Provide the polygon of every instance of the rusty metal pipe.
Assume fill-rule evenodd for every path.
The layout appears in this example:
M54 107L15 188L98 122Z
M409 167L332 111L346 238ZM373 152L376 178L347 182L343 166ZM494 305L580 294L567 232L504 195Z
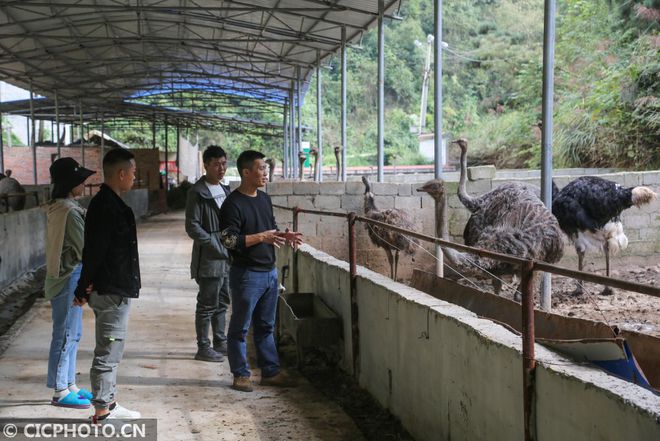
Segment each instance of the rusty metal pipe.
M522 341L523 363L523 391L524 413L524 441L530 441L534 439L533 434L534 429L533 418L534 394L535 357L534 350L535 338L534 315L534 262L530 261L524 264L521 269L521 282L520 286L522 293L522 301L521 305L522 313Z
M299 278L298 255L297 250L293 250L293 272L294 270L293 279L293 293L299 293ZM298 233L299 220L299 216L300 210L298 207L293 207L293 231Z
M565 276L625 290L636 292L660 298L660 287L651 286L580 271L561 267L543 262L534 261L534 271L542 271ZM438 244L445 247L486 257L521 266L529 262L528 260L508 255L471 247L451 242L435 237L398 227L361 216L356 216L356 221L379 226L394 231L428 242ZM307 209L298 209L298 213L304 213L325 216L341 217L345 218L349 217L349 213ZM273 207L291 211L293 209L285 206L275 205Z
M355 378L359 379L359 371L360 367L359 358L360 347L359 342L359 314L357 298L357 253L356 222L357 216L353 211L348 216L349 244L349 259L350 281L351 320L351 336L352 350L353 372Z

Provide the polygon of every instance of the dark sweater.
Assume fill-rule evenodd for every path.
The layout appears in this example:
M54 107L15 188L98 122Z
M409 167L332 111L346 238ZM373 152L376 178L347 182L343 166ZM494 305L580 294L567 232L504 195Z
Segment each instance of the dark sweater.
M227 198L223 204L220 213L220 225L222 242L229 251L232 259L232 265L242 266L257 271L271 271L275 266L275 253L273 244L261 243L248 248L245 245L247 235L257 234L265 231L277 229L270 197L262 191L257 191L257 196L251 197L243 194L238 191L233 191Z

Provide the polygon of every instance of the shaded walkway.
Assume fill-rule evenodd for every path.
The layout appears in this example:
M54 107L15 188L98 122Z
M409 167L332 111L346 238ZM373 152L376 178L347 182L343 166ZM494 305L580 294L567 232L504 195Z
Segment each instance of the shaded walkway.
M188 277L191 242L184 233L182 212L153 217L139 226L139 245L143 285L140 298L133 303L125 356L119 371L119 402L128 407L141 411L143 417L158 417L159 439L166 440L361 440L362 436L352 420L335 404L320 396L306 381L297 389L284 390L257 387L250 395L229 389L232 378L227 363L205 363L192 360L195 352L194 315L196 284ZM6 391L0 399L0 417L31 417L35 416L85 418L92 413L88 410L73 410L57 408L49 405L51 391L45 387L48 349L51 329L50 306L42 300L33 306L32 317L0 359L0 390ZM80 386L89 387L89 370L93 348L93 313L86 307L83 339L79 353L78 369Z

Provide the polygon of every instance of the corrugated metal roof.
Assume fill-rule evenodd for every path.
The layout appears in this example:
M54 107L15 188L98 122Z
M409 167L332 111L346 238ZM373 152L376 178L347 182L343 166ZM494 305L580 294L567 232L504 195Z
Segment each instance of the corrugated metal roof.
M339 50L343 26L349 41L357 41L365 30L377 23L378 1L277 0L218 1L212 0L0 0L0 79L51 98L56 91L62 102L76 103L81 100L86 108L97 108L105 103L140 99L149 94L185 91L236 95L271 102L285 102L290 89L295 87L297 68L305 81L310 78L318 56L322 59ZM399 6L399 1L385 0L386 14L390 14Z

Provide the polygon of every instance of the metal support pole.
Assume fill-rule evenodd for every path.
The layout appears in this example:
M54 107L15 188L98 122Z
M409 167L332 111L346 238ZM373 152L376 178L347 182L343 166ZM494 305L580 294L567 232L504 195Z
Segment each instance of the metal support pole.
M442 0L435 0L434 5L434 22L435 28L434 51L434 60L435 64L434 75L434 175L436 179L441 179L443 175L444 159L443 151L442 108L443 99L442 92ZM447 207L446 197L442 202L444 206L438 208L438 203L436 200L436 222L441 234L445 232L447 220L445 215ZM436 274L440 277L444 277L444 257L440 246L436 243L435 247L436 261ZM442 215L437 215L442 211Z
M346 66L347 62L346 39L346 29L343 25L341 33L342 42L341 45L341 146L342 150L341 155L341 165L342 169L341 173L342 181L347 181L347 123L346 125L347 117L347 91L346 87L347 85Z
M80 137L81 159L81 164L84 168L85 164L85 153L84 149L83 132L83 111L82 102L83 101L79 100L79 112L80 120L79 133Z
M289 109L289 128L290 144L289 142L290 150L290 155L291 173L290 178L295 179L297 175L297 168L298 170L297 162L298 160L297 155L295 125L295 99L293 89L294 86L292 81L292 87L289 91L289 100L290 104Z
M155 116L152 121L152 148L155 149L156 149L156 123Z
M322 103L321 66L320 51L317 50L317 64L316 68L317 84L317 147L318 151L317 164L317 175L314 179L322 183L323 179L323 152L322 129Z
M5 169L4 152L3 131L2 118L2 114L0 111L0 173L4 173ZM2 102L1 93L1 85L0 88L0 103ZM9 138L11 136L10 132L9 134Z
M61 156L61 149L60 130L59 107L58 94L56 90L55 93L55 107L56 127L57 157L60 158Z
M356 218L357 216L355 212L351 212L348 216L349 242L349 259L350 281L350 299L351 339L353 370L353 374L356 379L359 379L360 363L359 327L359 314L357 296L357 250L356 227Z
M535 355L534 351L535 339L534 312L534 298L533 285L534 265L532 261L528 261L521 267L521 282L520 286L522 293L522 328L523 370L523 390L524 412L524 440L529 441L533 440L534 425L532 419L533 415L534 393Z
M101 180L104 180L103 167L102 168L103 162L103 158L105 155L105 126L104 115L102 112L101 117L101 152L99 160L100 164L99 165L101 172Z
M384 16L384 0L378 0L378 51L377 55L378 59L378 114L377 137L377 152L378 182L384 182L384 108L385 104L384 99Z
M301 107L301 101L302 96L301 89L301 69L299 65L297 68L297 84L296 91L297 97L296 101L297 123L297 149L296 156L297 158L297 153L302 151L302 130Z
M166 192L169 191L169 172L168 168L169 164L168 151L168 123L166 119L164 124L165 138L165 188Z
M293 266L294 270L293 281L293 293L299 293L299 278L298 257L298 253L294 251L293 258ZM292 227L294 232L298 232L299 220L299 208L294 206L293 211L293 223Z
M32 85L30 81L30 111L31 127L29 141L32 149L33 163L33 179L34 185L38 185L37 170L37 154L35 138L35 126L34 111L34 107L33 98L34 100Z
M285 103L283 106L283 175L284 179L287 179L289 175L289 163L290 155L289 151L288 132L288 107Z
M177 186L181 185L180 184L180 173L179 169L180 159L180 128L178 124L177 123L176 130L176 138L177 136L176 145L176 156L177 178Z
M550 210L552 206L552 175L553 163L552 159L553 145L553 106L554 84L554 57L556 0L545 0L544 17L543 76L542 119L542 157L541 186L542 200ZM541 307L544 311L550 311L552 295L551 290L551 277L550 273L544 273L542 278Z

